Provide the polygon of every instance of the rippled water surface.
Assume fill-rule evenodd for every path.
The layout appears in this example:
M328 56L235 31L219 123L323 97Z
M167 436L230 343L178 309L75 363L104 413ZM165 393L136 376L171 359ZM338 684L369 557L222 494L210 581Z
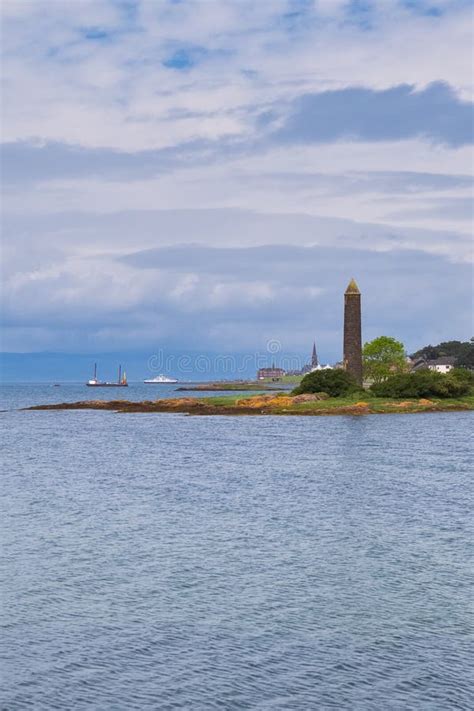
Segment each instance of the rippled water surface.
M2 709L203 709L355 709L381 711L385 709L472 709L469 687L471 573L469 519L471 487L469 438L471 413L346 417L193 417L165 414L117 414L109 412L9 412L2 413L2 487ZM11 388L4 398L8 408L45 400L45 386ZM80 398L63 387L50 398L58 400L89 398L81 389Z

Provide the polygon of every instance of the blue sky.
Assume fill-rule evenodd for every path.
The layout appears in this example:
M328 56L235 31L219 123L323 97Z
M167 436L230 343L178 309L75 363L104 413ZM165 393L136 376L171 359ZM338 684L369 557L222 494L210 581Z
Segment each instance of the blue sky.
M315 337L323 360L340 359L342 290L352 275L358 280L364 299L364 338L387 334L404 340L409 351L425 343L472 336L471 258L472 205L472 7L465 0L269 0L259 3L242 0L75 0L3 0L2 21L3 313L2 350L12 352L102 353L106 351L244 352L264 349L268 339L278 339L288 352L306 352Z

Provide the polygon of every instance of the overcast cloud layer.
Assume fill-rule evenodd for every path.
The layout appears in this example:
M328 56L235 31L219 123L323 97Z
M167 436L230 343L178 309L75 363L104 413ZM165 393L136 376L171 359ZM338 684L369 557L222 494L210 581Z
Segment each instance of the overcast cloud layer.
M81 352L167 349L239 352L265 348L266 339L278 339L289 352L306 351L315 337L323 360L340 359L342 290L353 275L364 293L364 339L384 333L403 339L409 350L431 341L471 337L472 142L472 7L467 0L387 0L381 3L344 0L161 0L77 0L73 3L48 0L5 0L2 4L3 85L2 142L3 221L3 350Z

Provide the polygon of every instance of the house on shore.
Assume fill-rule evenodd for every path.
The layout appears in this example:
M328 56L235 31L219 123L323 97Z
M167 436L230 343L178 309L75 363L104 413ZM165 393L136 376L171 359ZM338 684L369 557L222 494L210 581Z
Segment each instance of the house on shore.
M441 357L434 360L427 361L427 365L428 369L437 372L445 374L449 373L455 366L456 358L452 357Z
M455 357L440 357L436 359L429 360L421 358L412 363L411 371L414 372L419 370L426 369L443 374L447 374L455 367L456 359Z

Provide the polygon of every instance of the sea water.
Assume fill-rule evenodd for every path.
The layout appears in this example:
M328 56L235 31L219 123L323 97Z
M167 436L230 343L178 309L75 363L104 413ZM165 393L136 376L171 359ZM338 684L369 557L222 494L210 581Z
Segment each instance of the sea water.
M470 709L471 543L469 511L472 494L469 439L472 413L452 413L342 417L195 417L171 414L131 414L90 411L24 412L15 408L45 402L91 399L91 390L81 386L3 386L1 508L2 569L1 708L7 710L210 709L290 709L431 710ZM171 386L138 386L127 389L93 391L93 397L140 399L177 394Z

